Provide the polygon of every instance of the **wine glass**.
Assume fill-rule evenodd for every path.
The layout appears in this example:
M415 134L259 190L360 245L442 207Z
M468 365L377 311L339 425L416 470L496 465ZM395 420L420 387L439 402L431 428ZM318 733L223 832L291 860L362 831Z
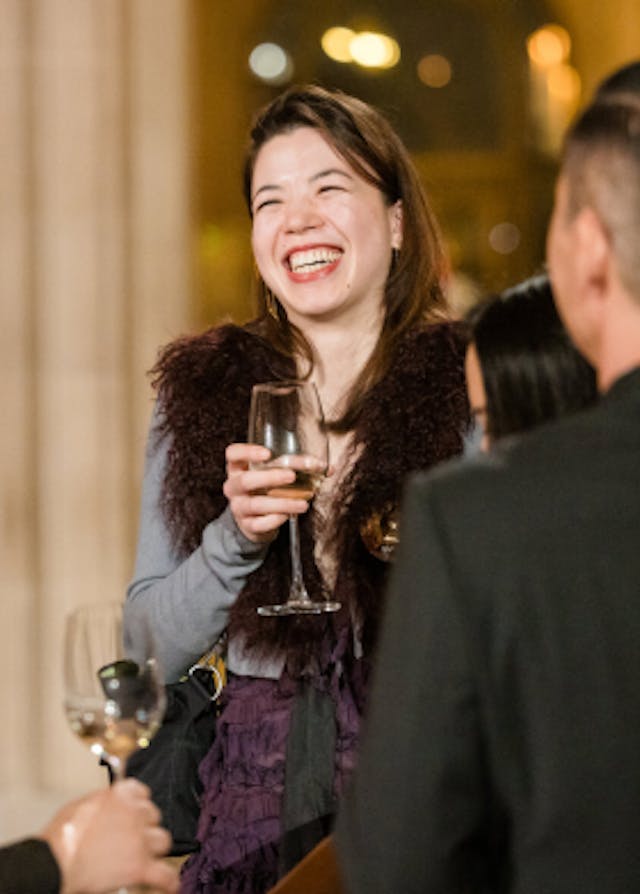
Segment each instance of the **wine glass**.
M151 629L145 621L138 621L135 632L136 650L135 660L124 652L122 633L122 605L114 602L89 604L78 607L67 616L65 629L64 659L65 712L71 729L94 753L108 764L116 780L124 778L127 758L138 748L147 746L160 724L166 704L162 677L156 655Z
M289 468L295 471L297 478L290 484L269 489L265 492L271 496L310 500L318 490L329 465L327 432L319 396L313 383L297 381L264 382L253 386L249 422L249 442L266 446L271 452L270 460L257 464L253 468ZM260 606L257 610L260 615L277 616L296 614L316 614L338 611L340 602L325 600L315 601L310 598L303 580L300 553L298 520L297 515L290 515L289 520L291 563L291 580L288 598L284 603Z

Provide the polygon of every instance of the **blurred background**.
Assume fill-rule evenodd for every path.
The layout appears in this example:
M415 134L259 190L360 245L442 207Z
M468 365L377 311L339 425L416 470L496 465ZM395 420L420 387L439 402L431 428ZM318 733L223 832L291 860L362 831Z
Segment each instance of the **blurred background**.
M241 201L240 172L247 129L255 111L291 82L312 81L345 89L383 108L411 149L441 224L450 260L452 305L459 314L479 296L533 273L541 266L559 147L566 125L603 75L640 54L640 1L624 0L307 0L0 0L0 417L0 722L0 839L36 829L62 800L106 778L66 727L62 712L61 643L64 614L79 602L121 599L132 569L142 457L152 399L147 374L161 344L229 317L242 321L252 315L253 274L247 217Z

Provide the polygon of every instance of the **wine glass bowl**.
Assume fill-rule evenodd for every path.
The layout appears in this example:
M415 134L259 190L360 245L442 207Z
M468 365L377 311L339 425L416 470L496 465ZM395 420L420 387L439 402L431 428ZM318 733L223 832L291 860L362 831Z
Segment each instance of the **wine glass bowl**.
M78 607L67 617L65 629L64 660L65 711L71 730L98 756L104 758L117 778L124 777L127 757L140 747L146 747L160 724L165 708L164 688L151 633L146 624L136 631L136 659L125 654L122 639L122 606L117 603L98 603Z
M282 454L259 465L263 469L276 468L285 468L292 469L296 475L295 480L289 484L275 486L268 488L263 492L269 496L280 498L311 500L318 491L326 474L326 466L321 459L309 455L295 454Z
M297 477L289 484L268 487L262 492L272 497L310 500L318 492L329 466L329 443L320 399L313 383L301 381L283 381L256 384L252 392L249 422L249 442L267 447L271 453L270 459L252 466L259 469L280 468L292 469ZM292 514L289 519L291 562L291 580L288 598L281 603L258 607L258 614L273 616L300 614L317 614L336 611L341 607L339 602L327 600L312 600L307 592L302 575L299 542L298 517Z

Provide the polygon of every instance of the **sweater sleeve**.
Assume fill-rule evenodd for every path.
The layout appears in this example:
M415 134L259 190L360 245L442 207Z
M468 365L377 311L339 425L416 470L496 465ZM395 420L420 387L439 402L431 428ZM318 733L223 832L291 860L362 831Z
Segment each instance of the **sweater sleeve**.
M250 574L262 563L268 547L248 540L239 530L229 508L205 527L199 547L184 560L177 556L161 509L160 500L168 449L167 438L157 438L158 415L156 410L147 446L137 553L133 578L127 590L124 619L125 646L135 658L135 638L132 633L140 617L145 616L152 624L167 682L175 681L211 646L227 626L228 612Z
M34 838L25 840L0 848L0 891L4 894L54 894L58 894L61 882L59 867L48 845L44 840Z

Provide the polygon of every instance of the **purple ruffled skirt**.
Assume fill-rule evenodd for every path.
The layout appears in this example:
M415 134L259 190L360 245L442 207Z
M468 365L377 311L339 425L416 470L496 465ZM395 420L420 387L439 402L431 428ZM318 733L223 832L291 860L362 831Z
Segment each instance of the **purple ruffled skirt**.
M286 749L292 710L297 690L297 684L285 673L279 681L230 675L223 697L214 745L199 767L204 789L198 832L201 849L190 857L183 867L180 894L263 894L276 883L278 876L278 848L281 831L280 815L284 788ZM334 675L327 687L335 701L337 733L334 789L338 797L354 765L360 717L360 710L348 687Z

